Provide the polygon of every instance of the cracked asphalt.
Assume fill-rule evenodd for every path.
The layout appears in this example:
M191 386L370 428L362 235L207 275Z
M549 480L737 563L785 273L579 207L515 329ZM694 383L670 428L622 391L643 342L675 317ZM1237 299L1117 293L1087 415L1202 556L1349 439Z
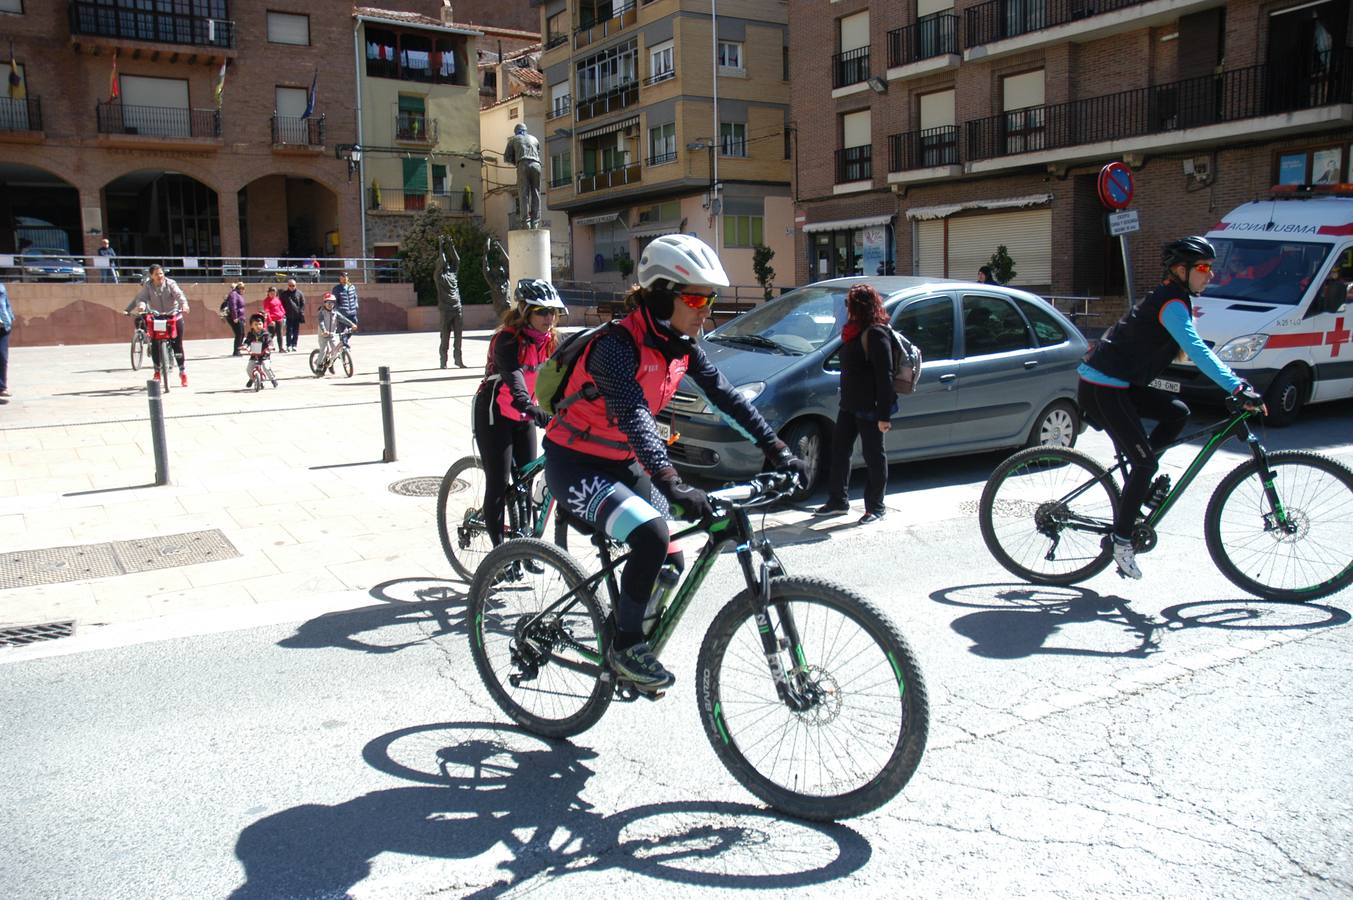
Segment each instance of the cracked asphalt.
M1200 532L1207 491L1240 458L1222 453L1184 499L1136 583L1106 573L1071 589L1018 585L985 553L971 509L995 457L894 467L887 527L870 529L769 520L790 571L844 580L890 613L918 653L931 699L931 740L916 774L898 798L874 814L831 826L786 820L761 806L724 770L703 737L691 683L703 627L741 584L734 561L721 559L664 658L680 681L664 700L613 705L599 724L572 742L550 742L509 727L477 679L465 633L463 584L425 576L392 578L356 601L296 600L207 633L189 620L158 635L110 626L100 645L0 654L0 831L0 882L10 897L543 897L637 890L658 897L801 893L808 896L1347 897L1353 894L1353 766L1349 591L1310 605L1268 603L1245 597L1213 569ZM1302 441L1350 463L1346 408L1268 437L1275 446ZM1102 455L1102 436L1087 434L1083 446Z

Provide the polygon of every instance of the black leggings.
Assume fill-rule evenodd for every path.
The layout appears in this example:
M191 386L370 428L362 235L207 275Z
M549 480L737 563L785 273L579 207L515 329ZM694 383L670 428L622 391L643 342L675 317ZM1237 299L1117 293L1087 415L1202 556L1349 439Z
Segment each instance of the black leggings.
M494 391L481 389L475 396L473 408L473 431L486 476L486 489L483 512L490 537L495 546L502 542L504 533L504 504L514 460L519 468L537 457L536 429L532 421L515 421L507 418L493 405Z
M571 517L603 530L608 537L627 544L631 552L620 581L620 596L616 616L616 628L629 643L642 634L644 612L657 580L659 570L664 562L670 562L680 571L684 566L682 553L670 543L670 533L664 517L668 511L666 499L652 488L651 482L636 460L609 460L567 448L546 439L546 474L548 487Z
M1121 538L1129 540L1142 504L1146 500L1158 463L1155 452L1178 439L1186 423L1190 408L1176 395L1152 388L1134 386L1123 388L1100 386L1081 379L1079 385L1078 400L1082 410L1108 433L1117 449L1128 459L1128 472L1114 524L1114 533ZM1142 416L1158 421L1148 436L1142 423Z

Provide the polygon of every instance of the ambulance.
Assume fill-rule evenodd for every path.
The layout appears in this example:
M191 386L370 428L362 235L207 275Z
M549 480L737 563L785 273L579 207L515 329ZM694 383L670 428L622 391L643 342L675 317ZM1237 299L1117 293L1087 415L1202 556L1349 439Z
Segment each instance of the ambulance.
M1281 186L1267 199L1248 202L1231 211L1205 235L1217 249L1213 281L1194 302L1195 325L1201 337L1226 364L1265 394L1269 425L1289 425L1305 405L1353 397L1353 302L1353 183L1321 186ZM1219 399L1221 391L1188 361L1171 365L1154 386L1199 399Z

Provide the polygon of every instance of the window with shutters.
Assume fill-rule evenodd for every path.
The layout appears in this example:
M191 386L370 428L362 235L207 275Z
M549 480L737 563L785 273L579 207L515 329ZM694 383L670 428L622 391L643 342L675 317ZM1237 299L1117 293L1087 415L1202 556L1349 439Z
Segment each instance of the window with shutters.
M675 74L674 63L674 42L669 40L653 46L649 49L649 83L653 84L673 78Z
M551 176L550 187L556 187L566 186L572 182L571 161L571 151L567 150L560 153L551 155Z
M1023 318L1008 299L1000 297L981 295L963 295L962 308L965 357L988 355L1026 349L1033 346L1028 329Z
M731 70L736 73L744 70L743 53L743 42L719 41L717 47L718 67L722 70Z
M747 148L746 127L745 123L733 123L725 122L720 124L720 155L727 157L744 157L748 155Z
M918 111L920 130L918 137L922 167L957 164L959 160L958 147L958 130L955 123L955 93L953 89L922 94L918 99Z
M1044 105L1044 73L1042 69L1002 78L1002 108L1004 115L1005 154L1013 154L1042 149L1044 145L1045 110Z
M310 44L309 15L304 15L276 12L269 11L267 15L267 40L271 43L307 46Z
M668 123L654 127L649 130L649 165L657 165L675 160L677 155L676 144L676 132L675 123Z

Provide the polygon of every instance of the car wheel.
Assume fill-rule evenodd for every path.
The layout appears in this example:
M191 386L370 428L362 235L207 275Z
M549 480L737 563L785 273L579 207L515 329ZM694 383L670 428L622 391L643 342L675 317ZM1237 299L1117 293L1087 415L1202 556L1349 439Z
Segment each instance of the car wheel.
M1271 385L1265 395L1265 402L1268 408L1268 414L1264 417L1265 424L1275 427L1284 427L1293 423L1296 419L1306 399L1308 388L1307 378L1304 371L1297 367L1291 367L1281 372Z
M792 495L791 500L802 501L811 496L820 486L825 475L827 462L826 443L823 431L814 421L804 420L793 423L781 433L780 437L795 455L807 462L807 485Z
M1070 401L1059 400L1047 407L1036 419L1026 442L1026 447L1045 446L1074 447L1080 428L1080 418L1077 408Z

